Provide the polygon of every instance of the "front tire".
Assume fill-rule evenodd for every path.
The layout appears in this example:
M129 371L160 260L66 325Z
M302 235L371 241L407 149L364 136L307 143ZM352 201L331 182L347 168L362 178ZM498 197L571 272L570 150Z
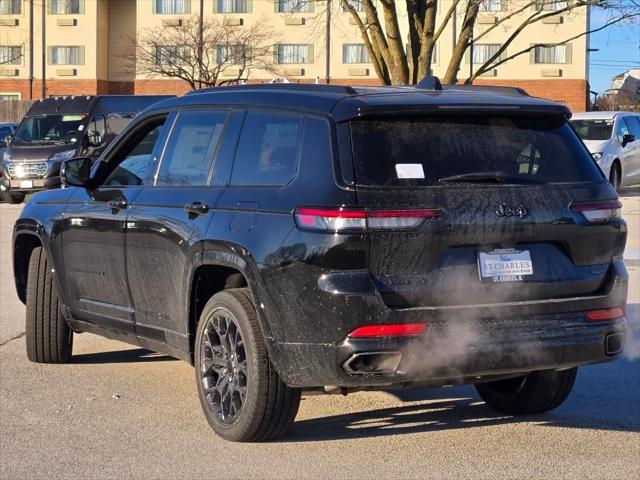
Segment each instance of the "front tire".
M533 372L525 376L508 379L476 384L475 386L480 396L490 407L498 412L517 415L524 414L539 414L554 409L564 402L573 387L577 372L577 367L568 370L556 371L551 370Z
M611 167L609 177L609 181L616 191L620 190L621 180L621 167L618 161L616 159Z
M42 247L37 247L32 251L29 263L26 296L26 344L27 356L30 361L40 363L68 363L72 356L73 334L62 314L61 304L48 260Z
M196 379L199 397L205 415L212 429L224 439L241 442L264 441L280 437L290 428L298 411L301 392L284 384L270 362L253 303L251 292L245 288L235 288L216 293L206 304L200 317L196 335L195 360Z

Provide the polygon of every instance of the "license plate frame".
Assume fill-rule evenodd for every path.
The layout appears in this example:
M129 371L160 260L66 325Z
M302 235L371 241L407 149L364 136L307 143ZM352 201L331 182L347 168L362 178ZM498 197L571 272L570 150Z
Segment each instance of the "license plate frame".
M29 188L33 188L34 183L33 180L21 180L19 185L21 189Z
M533 263L530 249L504 248L490 250L478 251L477 256L479 278L481 282L521 282L532 276L534 272L533 267Z

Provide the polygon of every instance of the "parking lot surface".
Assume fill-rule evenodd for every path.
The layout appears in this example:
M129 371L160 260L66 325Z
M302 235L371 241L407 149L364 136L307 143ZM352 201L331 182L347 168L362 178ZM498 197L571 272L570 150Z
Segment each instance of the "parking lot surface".
M581 368L572 394L561 407L543 416L517 418L494 413L485 406L471 386L398 392L363 392L346 396L304 396L293 431L281 441L265 444L236 444L222 441L212 433L199 407L193 369L186 363L136 347L87 334L74 336L74 357L70 365L40 365L27 362L24 344L24 307L15 296L10 261L11 228L20 211L20 206L0 204L0 479L33 478L247 478L531 478L640 478L640 191L625 191L623 214L630 227L626 257L630 278L628 316L631 332L625 358L609 364Z

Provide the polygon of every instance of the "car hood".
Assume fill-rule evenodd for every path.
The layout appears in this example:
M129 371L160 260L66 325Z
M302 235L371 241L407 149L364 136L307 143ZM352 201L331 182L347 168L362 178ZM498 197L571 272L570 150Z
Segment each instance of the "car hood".
M584 140L584 142L586 146L591 153L601 153L607 146L609 142L610 141L592 140Z
M7 148L7 152L11 155L12 162L35 161L47 161L51 155L60 152L71 150L75 150L77 146L73 144L49 145L18 145L12 144Z

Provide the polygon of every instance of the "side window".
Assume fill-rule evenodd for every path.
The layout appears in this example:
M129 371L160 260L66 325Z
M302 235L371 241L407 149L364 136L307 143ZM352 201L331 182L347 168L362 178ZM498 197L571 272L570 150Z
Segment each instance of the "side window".
M88 132L95 132L99 134L101 138L105 139L106 129L106 120L104 115L100 114L95 116L91 121L88 128Z
M622 141L622 137L625 135L630 133L629 127L627 125L624 119L625 118L619 117L616 123L616 134L618 137L619 141Z
M153 154L156 144L161 137L162 131L167 117L164 117L148 123L141 127L130 139L107 160L110 165L115 165L112 171L102 183L102 186L135 186L143 184L149 167L153 160Z
M135 118L136 114L135 112L119 113L121 112L111 112L107 114L106 123L106 129L107 133L105 138L108 142L112 140Z
M225 123L228 113L223 111L187 111L179 114L171 132L156 181L156 185L207 185L211 166Z
M6 137L10 135L11 135L12 132L10 128L8 127L0 127L0 142L4 142L5 138Z
M275 114L263 112L248 112L242 130L231 176L231 185L285 185L292 179L295 173L301 124L301 117L294 115Z
M640 124L638 118L639 117L629 116L628 116L624 118L624 119L629 130L629 133L633 134L636 138L636 139L640 140Z

